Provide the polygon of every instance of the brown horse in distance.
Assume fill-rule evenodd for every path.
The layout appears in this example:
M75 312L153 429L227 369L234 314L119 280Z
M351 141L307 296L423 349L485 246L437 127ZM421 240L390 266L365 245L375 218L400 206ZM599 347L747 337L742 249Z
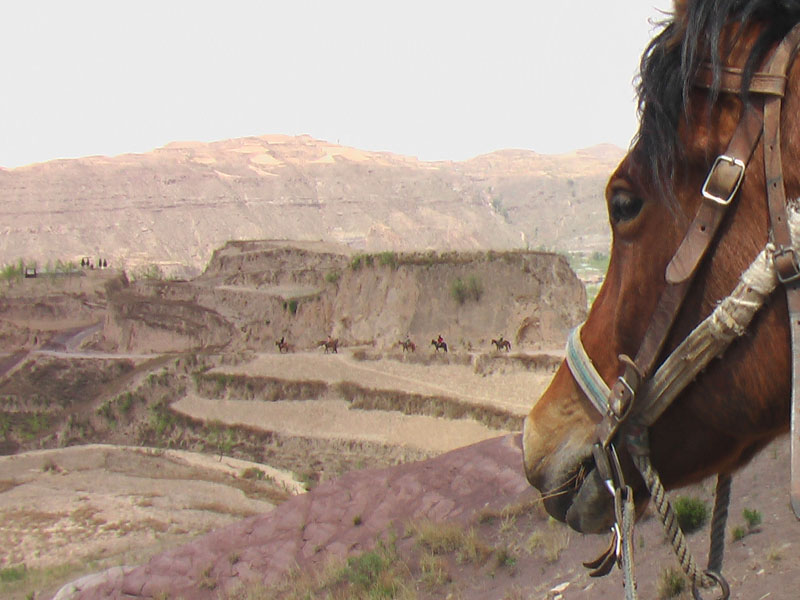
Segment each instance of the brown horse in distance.
M276 341L275 344L278 348L279 349L279 353L287 353L291 351L291 347L289 343L282 339Z
M338 338L334 339L329 339L324 340L320 341L318 345L324 348L324 353L326 354L330 352L333 353L338 353L338 348L339 342Z
M436 339L432 339L431 342L431 346L432 344L435 348L437 354L439 350L443 350L446 354L448 351L448 347L445 341L440 342Z
M643 55L639 85L640 125L635 144L610 178L605 192L613 238L609 268L602 287L580 332L582 344L602 379L611 387L625 368L619 355L635 356L667 284L665 272L705 199L699 193L716 157L725 153L741 119L752 108L762 112L763 97L721 87L722 73L745 73L743 85L791 28L800 21L800 1L777 3L764 0L692 0L676 2L675 12ZM650 455L667 489L691 484L717 473L731 473L748 462L760 449L789 428L791 378L786 296L780 287L750 325L747 334L734 341L721 359L715 360L689 384L649 429ZM599 415L577 383L565 362L525 420L523 436L524 464L528 480L542 492L548 513L581 532L603 532L613 520L612 498L596 481L592 451ZM733 290L742 272L767 243L769 218L766 197L766 175L763 138L758 141L740 187L705 258L701 262L659 355L661 361ZM781 113L782 161L786 195L790 201L800 196L800 60L790 66ZM628 454L622 453L622 468L638 500L649 495ZM710 63L710 84L698 88L695 84L703 62ZM719 41L719 47L709 47L709 40Z
M402 347L403 352L415 352L417 346L409 339L405 339L407 340L402 340L397 343Z
M498 351L505 350L503 351L509 352L511 349L511 345L509 341L504 339L501 337L499 340L495 339L491 339L491 343L495 345Z

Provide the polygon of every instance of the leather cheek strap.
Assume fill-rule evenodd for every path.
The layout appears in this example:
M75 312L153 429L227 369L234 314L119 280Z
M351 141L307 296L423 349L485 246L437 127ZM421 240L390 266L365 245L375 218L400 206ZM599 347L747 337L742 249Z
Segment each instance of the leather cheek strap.
M734 161L718 160L709 175L705 188L715 197L731 199L740 180L743 170L750 161L761 136L762 128L762 120L761 111L751 105L748 105L724 155ZM666 281L670 284L678 284L691 278L707 250L725 214L728 205L704 198L699 209L682 242L668 266L666 272Z

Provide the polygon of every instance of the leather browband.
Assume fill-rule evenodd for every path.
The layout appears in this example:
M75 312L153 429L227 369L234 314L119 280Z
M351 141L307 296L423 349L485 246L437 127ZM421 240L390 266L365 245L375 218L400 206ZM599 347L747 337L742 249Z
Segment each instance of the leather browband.
M775 74L762 71L753 73L747 88L748 92L754 94L784 96L787 79L785 74ZM723 66L719 75L718 89L724 92L732 94L739 94L742 90L744 71L738 68ZM713 87L714 79L712 65L705 63L700 66L694 82L695 87L709 89Z

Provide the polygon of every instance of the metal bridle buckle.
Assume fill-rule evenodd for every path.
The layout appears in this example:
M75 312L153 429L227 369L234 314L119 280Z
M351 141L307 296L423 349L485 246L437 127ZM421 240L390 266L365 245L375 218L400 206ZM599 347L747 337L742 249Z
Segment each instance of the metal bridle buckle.
M723 154L718 156L715 160L710 170L702 187L702 193L703 197L720 205L727 206L735 196L739 188L744 177L746 166L743 161ZM708 190L713 176L718 167L723 164L726 166L737 167L739 170L736 180L726 197L719 196Z
M793 282L800 279L800 266L797 255L793 247L782 247L774 253L772 259L774 265L777 258L786 255L791 255L791 261L794 268L794 273L784 277L776 265L776 275L781 284L785 284Z
M618 406L616 402L612 406L609 402L609 409L612 413L612 416L616 418L620 422L625 420L630 411L633 406L636 394L636 392L631 384L626 379L624 375L620 375L617 380L629 394L629 398L625 406Z

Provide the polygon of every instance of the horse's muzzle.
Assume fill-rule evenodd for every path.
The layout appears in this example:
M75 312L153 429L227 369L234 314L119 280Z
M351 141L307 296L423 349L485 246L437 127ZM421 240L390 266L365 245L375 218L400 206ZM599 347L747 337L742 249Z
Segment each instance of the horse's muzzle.
M614 514L613 497L596 469L592 468L575 495L566 513L566 522L569 526L577 531L585 533L602 533L608 531L614 524Z
M531 430L529 420L526 418L523 433L523 449L526 476L531 485L541 492L545 509L553 518L566 523L572 528L581 533L605 533L614 523L613 497L598 474L591 456L591 446L583 443L579 451L567 444L555 451L544 453L539 451L536 437Z

